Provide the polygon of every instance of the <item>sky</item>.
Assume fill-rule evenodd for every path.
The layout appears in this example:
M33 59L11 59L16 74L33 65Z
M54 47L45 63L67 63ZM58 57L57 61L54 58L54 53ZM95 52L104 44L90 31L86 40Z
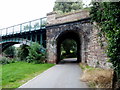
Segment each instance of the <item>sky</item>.
M29 21L40 18L45 17L47 16L45 15L53 10L54 2L57 0L0 0L0 29L15 25L28 21ZM88 4L91 0L83 0L84 3Z
M54 5L55 0L0 0L0 28L2 28L10 26L16 24L14 25L18 24L28 21L36 19L43 17L47 16L46 15L46 13L51 12Z

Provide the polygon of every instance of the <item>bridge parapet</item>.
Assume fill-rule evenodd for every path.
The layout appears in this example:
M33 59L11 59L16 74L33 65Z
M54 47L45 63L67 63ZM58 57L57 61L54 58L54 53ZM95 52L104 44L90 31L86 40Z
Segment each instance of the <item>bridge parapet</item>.
M63 23L67 22L76 21L82 19L90 17L89 16L89 11L87 10L79 10L79 11L68 13L69 14L60 15L55 12L51 12L47 14L47 24L48 26L51 25Z
M16 25L9 27L1 29L0 30L0 36L4 36L16 34L25 32L29 32L42 29L45 29L46 23L46 17L42 18L30 21Z

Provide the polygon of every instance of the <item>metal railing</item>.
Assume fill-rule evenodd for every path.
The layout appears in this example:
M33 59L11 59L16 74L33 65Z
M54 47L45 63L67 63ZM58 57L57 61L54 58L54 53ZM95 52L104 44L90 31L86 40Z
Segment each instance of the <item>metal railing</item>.
M32 31L42 29L44 29L46 25L46 17L45 17L43 18L42 18L34 20L27 22L16 25L9 27L1 29L0 30L0 36L3 36L15 34L19 33Z

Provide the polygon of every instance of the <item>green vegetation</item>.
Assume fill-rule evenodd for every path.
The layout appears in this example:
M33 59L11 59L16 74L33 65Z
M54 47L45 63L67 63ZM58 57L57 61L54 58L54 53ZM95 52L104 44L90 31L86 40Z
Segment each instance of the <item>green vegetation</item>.
M0 64L5 65L3 64L8 64L17 62L18 61L14 58L2 57L0 59Z
M45 50L42 46L37 43L31 43L31 45L30 46L24 45L22 45L18 48L13 47L13 46L8 48L8 49L5 50L4 55L8 57L4 57L0 58L0 64L2 64L2 67L0 67L0 72L2 68L2 87L5 88L16 88L23 84L37 75L41 73L54 65L55 64L45 64L46 62L45 63L46 58L45 60L45 54L46 56ZM11 56L12 54L12 58Z
M17 48L17 56L21 61L25 61L27 56L28 56L29 51L28 48L30 46L26 45L23 44L22 46L21 44L19 48Z
M87 70L85 69L94 70L99 68L95 68L87 65L88 64L80 63L80 66L82 70Z
M30 63L32 62L37 64L40 63L44 63L45 61L45 54L46 54L44 50L42 49L42 45L41 47L38 43L32 43L28 49L29 51L27 58L27 62Z
M94 88L111 88L112 86L113 71L114 70L108 69L104 69L91 67L83 63L80 63L80 66L83 70L83 74L81 78L79 79L82 81L87 82L89 87ZM90 78L93 77L95 78Z
M13 50L15 53L14 57L9 57L11 56L5 57L0 58L0 64L5 64L14 63L20 61L25 61L25 62L38 64L42 63L46 63L46 58L45 60L46 56L46 52L45 48L43 48L40 44L36 43L31 43L31 45L30 46L26 45L22 45L18 48ZM5 50L9 52L9 48L8 50ZM11 49L10 50L11 52Z
M0 63L0 90L1 90L2 86L2 65Z
M67 39L63 41L61 45L61 59L68 58L72 58L76 57L77 51L77 44L74 40L70 39Z
M9 47L2 53L7 57L14 57L15 55L15 47L13 46Z
M59 2L59 0L56 0L53 10L54 11L58 12L60 14L66 13L74 11L79 10L83 8L83 4L81 0L76 0L74 3L72 0L72 2L69 0L68 0L65 2Z
M118 80L117 83L118 86L114 86L118 88L119 87L120 87L120 2L94 2L92 7L91 10L91 15L93 22L96 22L98 27L101 27L99 28L100 33L99 35L100 37L104 36L106 39L106 43L107 41L108 46L106 51L108 56L110 59L110 61L113 65L113 67L115 71L114 76L115 74L115 78L116 78L117 75L117 79ZM113 79L115 80L116 80L116 79ZM115 83L114 85L116 85Z
M23 84L37 75L41 73L54 65L55 64L35 64L23 62L15 62L17 63L5 64L7 65L2 65L2 87L5 88L16 88Z

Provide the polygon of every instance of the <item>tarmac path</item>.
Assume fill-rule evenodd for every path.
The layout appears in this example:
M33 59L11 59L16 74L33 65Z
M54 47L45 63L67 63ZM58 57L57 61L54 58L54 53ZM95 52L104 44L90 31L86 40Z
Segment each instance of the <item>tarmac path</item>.
M41 74L37 76L31 80L19 87L20 88L88 88L88 87L85 83L80 81L80 76L82 75L82 71L77 63L74 63L74 61L76 59L65 59L65 60L60 63L62 64L58 64L52 67ZM72 61L73 63L71 63ZM67 62L69 63L66 63Z

